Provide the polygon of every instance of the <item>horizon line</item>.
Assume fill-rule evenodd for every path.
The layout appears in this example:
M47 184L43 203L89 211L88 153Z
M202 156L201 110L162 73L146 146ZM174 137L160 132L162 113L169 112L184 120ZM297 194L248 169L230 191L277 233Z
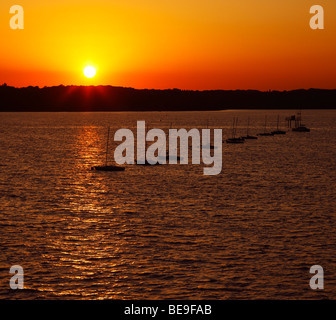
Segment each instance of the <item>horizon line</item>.
M264 90L260 89L192 89L170 88L159 89L157 88L137 88L125 86L111 85L65 85L61 84L59 85L45 86L31 85L19 87L18 86L8 85L5 81L0 87L9 87L17 89L36 88L43 89L45 88L64 87L107 87L120 88L138 90L149 90L166 91L170 90L187 91L199 92L214 91L252 91L265 92L263 93L270 92L283 92L300 91L319 90L328 91L332 91L336 90L336 88L331 89L325 88L316 88L312 87L308 88L284 89L285 90L273 89Z

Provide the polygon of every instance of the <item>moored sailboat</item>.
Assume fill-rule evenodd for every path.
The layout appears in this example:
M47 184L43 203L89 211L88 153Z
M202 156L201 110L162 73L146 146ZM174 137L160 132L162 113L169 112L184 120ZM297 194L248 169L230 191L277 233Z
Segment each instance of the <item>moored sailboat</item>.
M232 134L232 138L230 138L226 139L226 143L233 144L240 144L245 142L244 138L241 137L237 138L236 137L236 132L238 120L238 118L233 118Z
M279 116L278 114L277 123L277 130L273 131L272 132L272 133L277 135L282 134L286 134L286 131L280 130L279 129Z
M108 165L108 152L110 133L110 127L108 127L108 132L106 148L106 154L105 165L101 166L95 166L91 167L91 170L100 171L124 171L125 169L125 167L118 166L112 165Z
M266 132L267 124L267 116L265 116L264 132L263 133L259 133L258 136L272 136L275 134L271 132Z
M301 110L297 115L297 117L295 119L295 127L293 128L292 129L293 132L310 132L310 129L308 128L303 124L302 125L302 121Z
M250 119L248 116L248 121L247 125L246 136L244 136L240 137L244 139L244 140L247 139L259 139L255 136L249 135L249 127L250 123Z

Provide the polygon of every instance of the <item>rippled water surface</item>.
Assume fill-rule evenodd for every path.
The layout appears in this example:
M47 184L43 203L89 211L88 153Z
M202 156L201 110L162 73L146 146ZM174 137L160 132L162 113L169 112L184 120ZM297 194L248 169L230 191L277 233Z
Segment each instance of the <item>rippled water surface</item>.
M104 162L107 126L112 129L136 127L136 120L145 120L150 128L223 128L223 139L231 136L232 117L238 116L238 135L246 134L246 120L250 117L250 135L264 130L264 120L267 115L269 129L275 129L278 114L285 129L284 118L296 112L288 110L276 111L254 111L123 113L0 113L0 298L13 299L256 299L264 298L287 299L336 298L336 175L335 171L336 147L336 111L318 110L303 111L304 123L312 129L310 133L289 132L284 136L264 137L238 145L223 144L223 170L218 176L203 176L203 165L127 166L125 172L93 172L90 167ZM325 274L325 290L314 291L309 288L309 268L315 264L323 266ZM24 268L25 290L9 290L9 267L17 264ZM111 135L110 159L116 145Z

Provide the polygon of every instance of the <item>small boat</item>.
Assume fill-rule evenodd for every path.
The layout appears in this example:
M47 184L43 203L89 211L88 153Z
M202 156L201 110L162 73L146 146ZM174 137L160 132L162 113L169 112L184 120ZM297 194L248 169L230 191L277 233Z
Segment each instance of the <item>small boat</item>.
M263 133L259 133L258 136L274 136L274 133L270 132L271 133L265 133L267 132Z
M230 139L226 139L226 143L237 144L243 143L246 141L242 138L228 138Z
M109 143L110 131L110 127L108 127L108 132L106 148L106 154L105 165L103 166L95 166L91 167L91 170L96 171L124 171L125 169L125 167L118 166L112 165L108 165L108 151Z
M249 135L249 127L250 123L250 119L248 116L248 121L246 133L246 136L242 136L241 138L245 140L248 139L259 139L255 136Z
M110 165L106 165L104 166L95 166L91 167L91 170L102 171L124 171L125 169L125 167Z
M237 138L235 137L236 133L237 124L238 122L238 118L234 118L233 120L232 133L232 138L230 138L226 139L226 143L233 144L240 144L245 143L245 139L242 137Z
M167 152L166 155L166 159L169 160L171 159L174 160L180 161L182 158L183 160L183 158L177 155L176 156L170 155L169 156L169 152Z
M278 114L277 123L277 130L271 132L275 135L284 134L286 134L286 131L280 130L279 129L279 116Z
M249 139L258 139L258 137L249 135L247 135L240 138L243 138L244 140Z
M310 132L310 129L308 128L301 122L302 120L301 112L300 111L297 115L295 122L295 128L292 128L292 131L295 132Z
M266 132L267 122L267 116L265 116L265 120L264 131L263 133L259 133L258 136L274 136L274 133L272 132Z
M211 144L207 144L209 145L204 145L203 148L210 149L215 149L217 148L213 145Z
M292 131L297 132L310 132L310 129L306 127L306 126L302 124L302 125L299 126L295 128L292 128Z
M137 160L135 161L137 165L149 166L160 165L160 164L161 163L157 162L154 164L149 163L146 159L144 163L137 162L139 161Z

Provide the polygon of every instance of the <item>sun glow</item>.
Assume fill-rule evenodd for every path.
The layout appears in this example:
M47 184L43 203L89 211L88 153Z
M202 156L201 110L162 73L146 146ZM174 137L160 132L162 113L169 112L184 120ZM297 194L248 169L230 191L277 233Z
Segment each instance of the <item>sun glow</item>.
M93 78L96 74L96 70L95 68L91 66L87 66L83 71L84 75L88 78Z
M303 0L266 1L262 0L220 1L216 0L202 1L184 0L159 1L151 0L138 1L76 0L51 1L39 0L19 1L24 9L24 31L12 30L8 22L16 16L9 14L9 7L16 1L0 0L0 38L2 42L0 53L0 84L6 83L17 87L71 85L113 85L125 87L162 89L173 88L196 90L220 89L233 90L237 89L286 90L301 88L335 88L336 57L336 19L330 18L325 30L311 30L310 25L310 4ZM322 6L325 2L325 15L336 14L336 1L315 1ZM89 67L96 69L96 73L89 71L83 71Z

